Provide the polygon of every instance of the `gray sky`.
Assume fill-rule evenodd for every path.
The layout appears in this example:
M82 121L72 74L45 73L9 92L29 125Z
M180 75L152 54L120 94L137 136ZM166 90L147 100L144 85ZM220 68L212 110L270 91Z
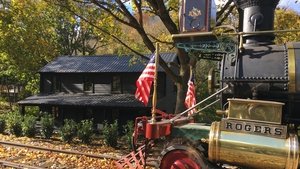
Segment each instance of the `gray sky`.
M296 2L295 4L296 0L280 0L279 6L281 7L290 9L295 11L299 13L300 13L300 2L299 0L297 4Z
M295 11L299 13L300 13L300 0L297 1L299 2L297 3L295 3L297 0L280 0L279 4L278 6L282 8L287 8ZM221 3L219 2L224 3L223 0L222 1L220 0L215 0L216 4L217 4Z

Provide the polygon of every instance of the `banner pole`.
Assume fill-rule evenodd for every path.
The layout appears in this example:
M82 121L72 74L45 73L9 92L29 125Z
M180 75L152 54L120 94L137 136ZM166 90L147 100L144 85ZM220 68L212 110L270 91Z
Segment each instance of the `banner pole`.
M151 121L154 122L156 121L156 113L157 97L157 78L158 74L159 58L159 43L156 43L155 64L155 68L154 83L153 88L154 86L152 101L152 117Z

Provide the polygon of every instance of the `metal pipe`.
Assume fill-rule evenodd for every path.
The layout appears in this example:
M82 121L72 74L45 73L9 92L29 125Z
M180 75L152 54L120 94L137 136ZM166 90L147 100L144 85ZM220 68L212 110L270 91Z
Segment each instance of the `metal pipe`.
M258 34L275 33L279 33L296 32L300 32L300 29L294 29L292 30L277 30L261 31L244 32L228 33L220 33L220 35L237 35L254 34ZM172 38L179 38L195 36L206 36L215 35L215 36L217 35L212 32L191 32L193 33L176 34L172 34Z
M199 105L210 99L215 96L227 89L229 87L227 84L225 87L211 95L205 99L200 102L199 102L193 106L189 108L181 113L177 115L171 119L170 120L171 124L173 122L185 114Z
M196 114L200 112L213 105L220 101L220 99L218 99L213 102L207 105L199 110L194 114Z

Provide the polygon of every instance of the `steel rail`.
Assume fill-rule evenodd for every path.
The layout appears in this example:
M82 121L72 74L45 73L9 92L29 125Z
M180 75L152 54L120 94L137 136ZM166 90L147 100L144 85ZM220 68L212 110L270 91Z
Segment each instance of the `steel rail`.
M82 155L93 158L97 158L104 159L104 158L118 161L119 160L124 156L120 157L119 157L108 155L103 155L105 154L98 155L89 153L85 153L76 151L66 150L62 150L50 148L41 147L30 145L12 142L4 141L0 141L0 144L13 147L18 147L44 151L60 153L78 155ZM19 168L38 169L44 169L44 168L29 166L28 166L18 163L11 162L3 160L0 160L0 167L1 165L18 168L19 165L20 167ZM151 162L147 162L146 166L155 167L156 165L156 164ZM21 167L24 166L26 167Z
M4 160L0 160L0 167L2 166L11 167L19 169L25 169L23 168L30 169L46 169L42 167L38 167L27 165L25 164L12 162Z
M20 147L32 149L44 151L54 152L68 154L78 155L82 155L93 158L105 158L115 160L119 160L122 158L120 157L115 157L115 156L100 154L102 155L97 154L85 153L77 151L67 150L62 150L50 148L34 146L33 145L29 145L18 143L4 141L0 141L0 144L5 145L16 147Z

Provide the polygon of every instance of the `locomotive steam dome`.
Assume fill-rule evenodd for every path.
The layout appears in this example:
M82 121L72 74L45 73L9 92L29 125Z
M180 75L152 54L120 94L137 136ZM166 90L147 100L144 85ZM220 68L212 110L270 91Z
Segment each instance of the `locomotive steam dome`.
M243 49L240 53L236 53L235 58L230 55L226 55L222 61L221 68L221 80L222 86L229 84L233 86L232 89L222 94L222 101L223 105L226 104L228 98L248 98L284 102L285 104L282 117L284 123L291 123L300 124L300 114L295 110L300 110L300 104L298 104L300 100L300 43L296 42L279 45L274 45L274 34L269 32L267 34L260 32L273 30L274 20L274 12L279 0L236 0L235 3L237 5L240 16L240 31L244 31L243 40Z

